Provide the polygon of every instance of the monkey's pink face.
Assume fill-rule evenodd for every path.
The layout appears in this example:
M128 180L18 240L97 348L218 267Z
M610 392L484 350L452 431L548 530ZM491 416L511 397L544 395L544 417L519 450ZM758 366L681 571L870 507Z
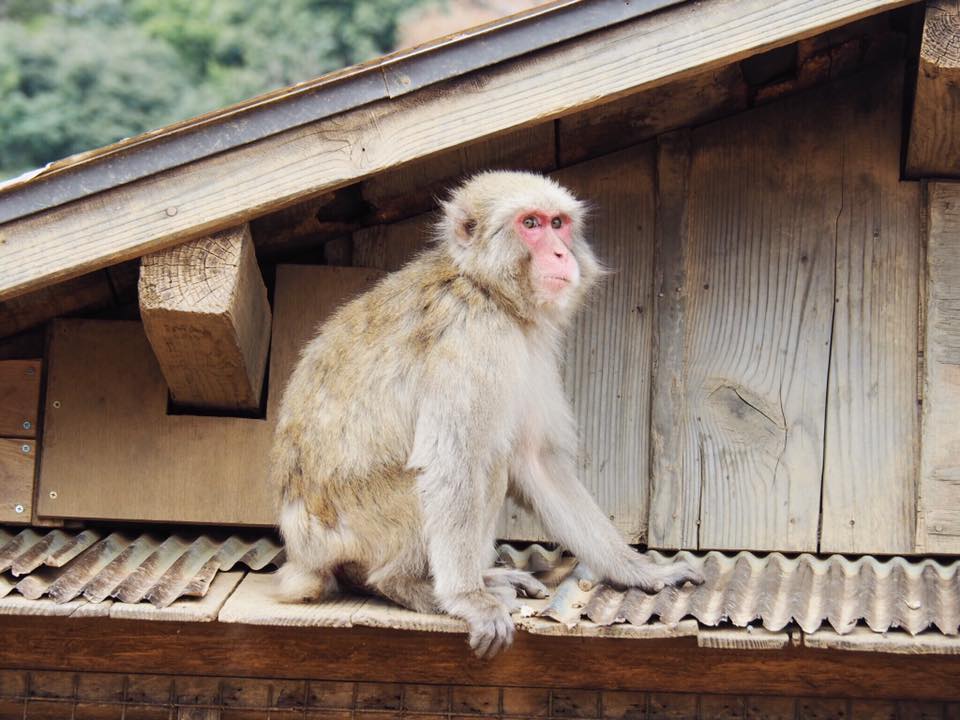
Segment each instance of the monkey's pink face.
M579 280L579 266L571 250L573 235L571 218L563 213L545 212L541 210L529 210L519 213L515 219L515 227L518 234L531 252L535 284L547 297L553 299L560 295L569 287L575 286Z

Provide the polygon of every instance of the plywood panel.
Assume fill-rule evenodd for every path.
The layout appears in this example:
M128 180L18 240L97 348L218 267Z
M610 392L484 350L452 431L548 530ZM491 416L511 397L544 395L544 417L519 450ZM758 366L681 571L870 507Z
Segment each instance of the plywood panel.
M40 396L41 360L2 360L0 364L0 437L11 437L32 438L36 436L37 420Z
M0 442L0 522L13 523L29 523L31 518L33 503L34 473L36 448L34 440L2 438Z
M932 183L928 186L928 238L926 256L926 294L922 435L917 550L930 553L960 553L960 399L960 184Z
M100 518L271 525L274 521L274 504L267 485L267 456L281 391L297 354L317 323L340 302L369 284L378 273L367 270L294 266L278 268L270 393L266 419L167 415L167 394L163 377L139 323L115 321L56 321L51 338L43 458L37 514L58 517Z
M900 181L901 99L902 77L898 70L861 84L851 99L843 123L844 142L840 159L843 175L843 207L837 218L836 305L832 346L824 464L821 550L825 552L902 553L914 550L919 429L917 340L920 257L920 184Z
M675 236L665 231L660 242L658 260L658 325L654 431L650 545L663 547L815 550L823 444L823 424L833 291L834 231L841 204L838 132L811 132L825 123L835 129L843 87L799 97L704 127L691 134L689 184L683 180L683 147L674 143L661 147L661 214ZM685 185L688 193L686 209L681 204Z

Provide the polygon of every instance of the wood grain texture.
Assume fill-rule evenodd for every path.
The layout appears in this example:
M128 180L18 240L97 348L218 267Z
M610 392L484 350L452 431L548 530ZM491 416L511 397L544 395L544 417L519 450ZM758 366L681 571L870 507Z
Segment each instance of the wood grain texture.
M851 87L831 88L771 105L693 131L686 205L683 209L683 148L676 143L661 146L660 205L664 223L658 257L658 360L655 379L654 466L650 545L663 547L815 550L831 315L835 222L841 206L841 176L835 160L839 147L838 133L812 133L809 129L828 120L835 129L838 103Z
M748 700L749 718L779 717L771 695L841 698L903 699L946 701L960 699L956 678L960 670L960 656L895 656L882 653L844 652L791 647L780 650L728 650L697 647L695 638L628 640L550 637L518 633L513 647L493 664L474 659L461 633L421 633L361 627L337 628L269 627L242 624L149 622L116 619L0 617L0 668L10 668L124 673L133 668L142 673L253 677L336 681L397 682L483 686L526 687L530 682L530 668L550 657L550 671L536 676L536 684L542 688L754 695ZM626 697L611 707L631 708ZM519 703L513 694L508 698L512 705Z
M51 339L38 513L42 516L272 525L275 519L274 500L266 482L268 452L282 389L303 344L311 337L317 323L339 303L368 285L380 274L375 271L338 268L283 266L278 269L267 419L255 419L166 414L167 394L163 377L139 323L118 321L56 321Z
M921 466L918 493L917 551L931 553L960 553L960 425L956 411L960 405L960 184L930 183L927 188L927 232L925 300L923 403L921 450Z
M914 551L919 432L917 340L920 258L920 184L900 181L899 157L902 79L896 71L862 82L847 106L843 127L843 144L838 164L843 174L843 205L836 221L836 293L827 406L820 550L824 552L899 554Z
M0 438L0 522L27 524L31 521L33 505L34 474L36 455L36 444L34 440L22 439Z
M36 438L40 395L42 360L0 360L0 437L11 438Z
M747 108L748 104L748 87L743 78L738 64L731 64L641 92L561 118L557 122L558 163L564 166L636 144L679 127L698 125Z
M177 168L0 227L0 300L55 282L184 242L422 157L526 125L532 125L697 71L705 71L856 19L906 4L907 0L761 0L711 0L707 3L678 5L560 45L392 100L374 103Z
M427 246L435 216L431 212L391 224L372 226L353 233L352 266L374 268L389 272L398 270L413 258L417 252Z
M73 314L81 311L94 312L111 306L115 300L107 274L99 270L62 282L48 285L7 300L0 302L0 337L5 337L39 325L54 317Z
M175 403L187 406L224 410L255 410L259 409L270 339L271 314L265 286L257 264L248 225L244 225L143 257L139 279L139 300L142 323Z
M919 56L914 102L911 113L905 172L911 177L960 177L960 134L956 131L960 120L960 0L941 0L927 4Z

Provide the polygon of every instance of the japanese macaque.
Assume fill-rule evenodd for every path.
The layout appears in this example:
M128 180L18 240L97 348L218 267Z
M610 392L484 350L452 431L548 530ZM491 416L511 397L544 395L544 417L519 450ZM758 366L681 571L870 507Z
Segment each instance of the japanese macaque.
M576 428L563 388L558 364L563 331L602 271L583 235L583 206L571 193L546 177L519 172L485 172L461 185L443 205L435 243L402 269L338 310L306 347L284 394L272 457L273 478L281 497L279 525L286 544L287 562L279 571L278 596L288 602L319 598L336 590L338 579L361 586L416 611L449 613L467 621L470 645L479 657L490 657L511 643L515 629L509 613L517 607L517 595L544 596L547 589L529 573L494 566L497 516L508 494L535 513L545 529L598 577L618 586L656 590L702 579L688 564L658 565L631 548L575 476Z

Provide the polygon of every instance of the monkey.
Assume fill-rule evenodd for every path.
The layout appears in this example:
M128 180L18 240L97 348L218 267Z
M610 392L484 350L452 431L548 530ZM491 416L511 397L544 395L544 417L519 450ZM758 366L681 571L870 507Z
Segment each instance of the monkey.
M508 495L537 516L549 534L599 577L617 586L656 592L668 585L701 584L704 579L685 562L659 565L630 547L576 476L576 425L560 379L560 347L565 329L604 271L585 239L583 202L550 178L525 172L487 171L468 179L443 200L433 242L408 264L334 312L304 349L282 398L271 459L272 482L280 497L279 526L286 548L286 562L278 572L277 597L292 602L322 598L337 591L340 584L357 585L415 611L446 613L466 621L470 646L478 657L491 657L512 643L518 594L544 598L548 590L529 573L495 566L495 522Z

